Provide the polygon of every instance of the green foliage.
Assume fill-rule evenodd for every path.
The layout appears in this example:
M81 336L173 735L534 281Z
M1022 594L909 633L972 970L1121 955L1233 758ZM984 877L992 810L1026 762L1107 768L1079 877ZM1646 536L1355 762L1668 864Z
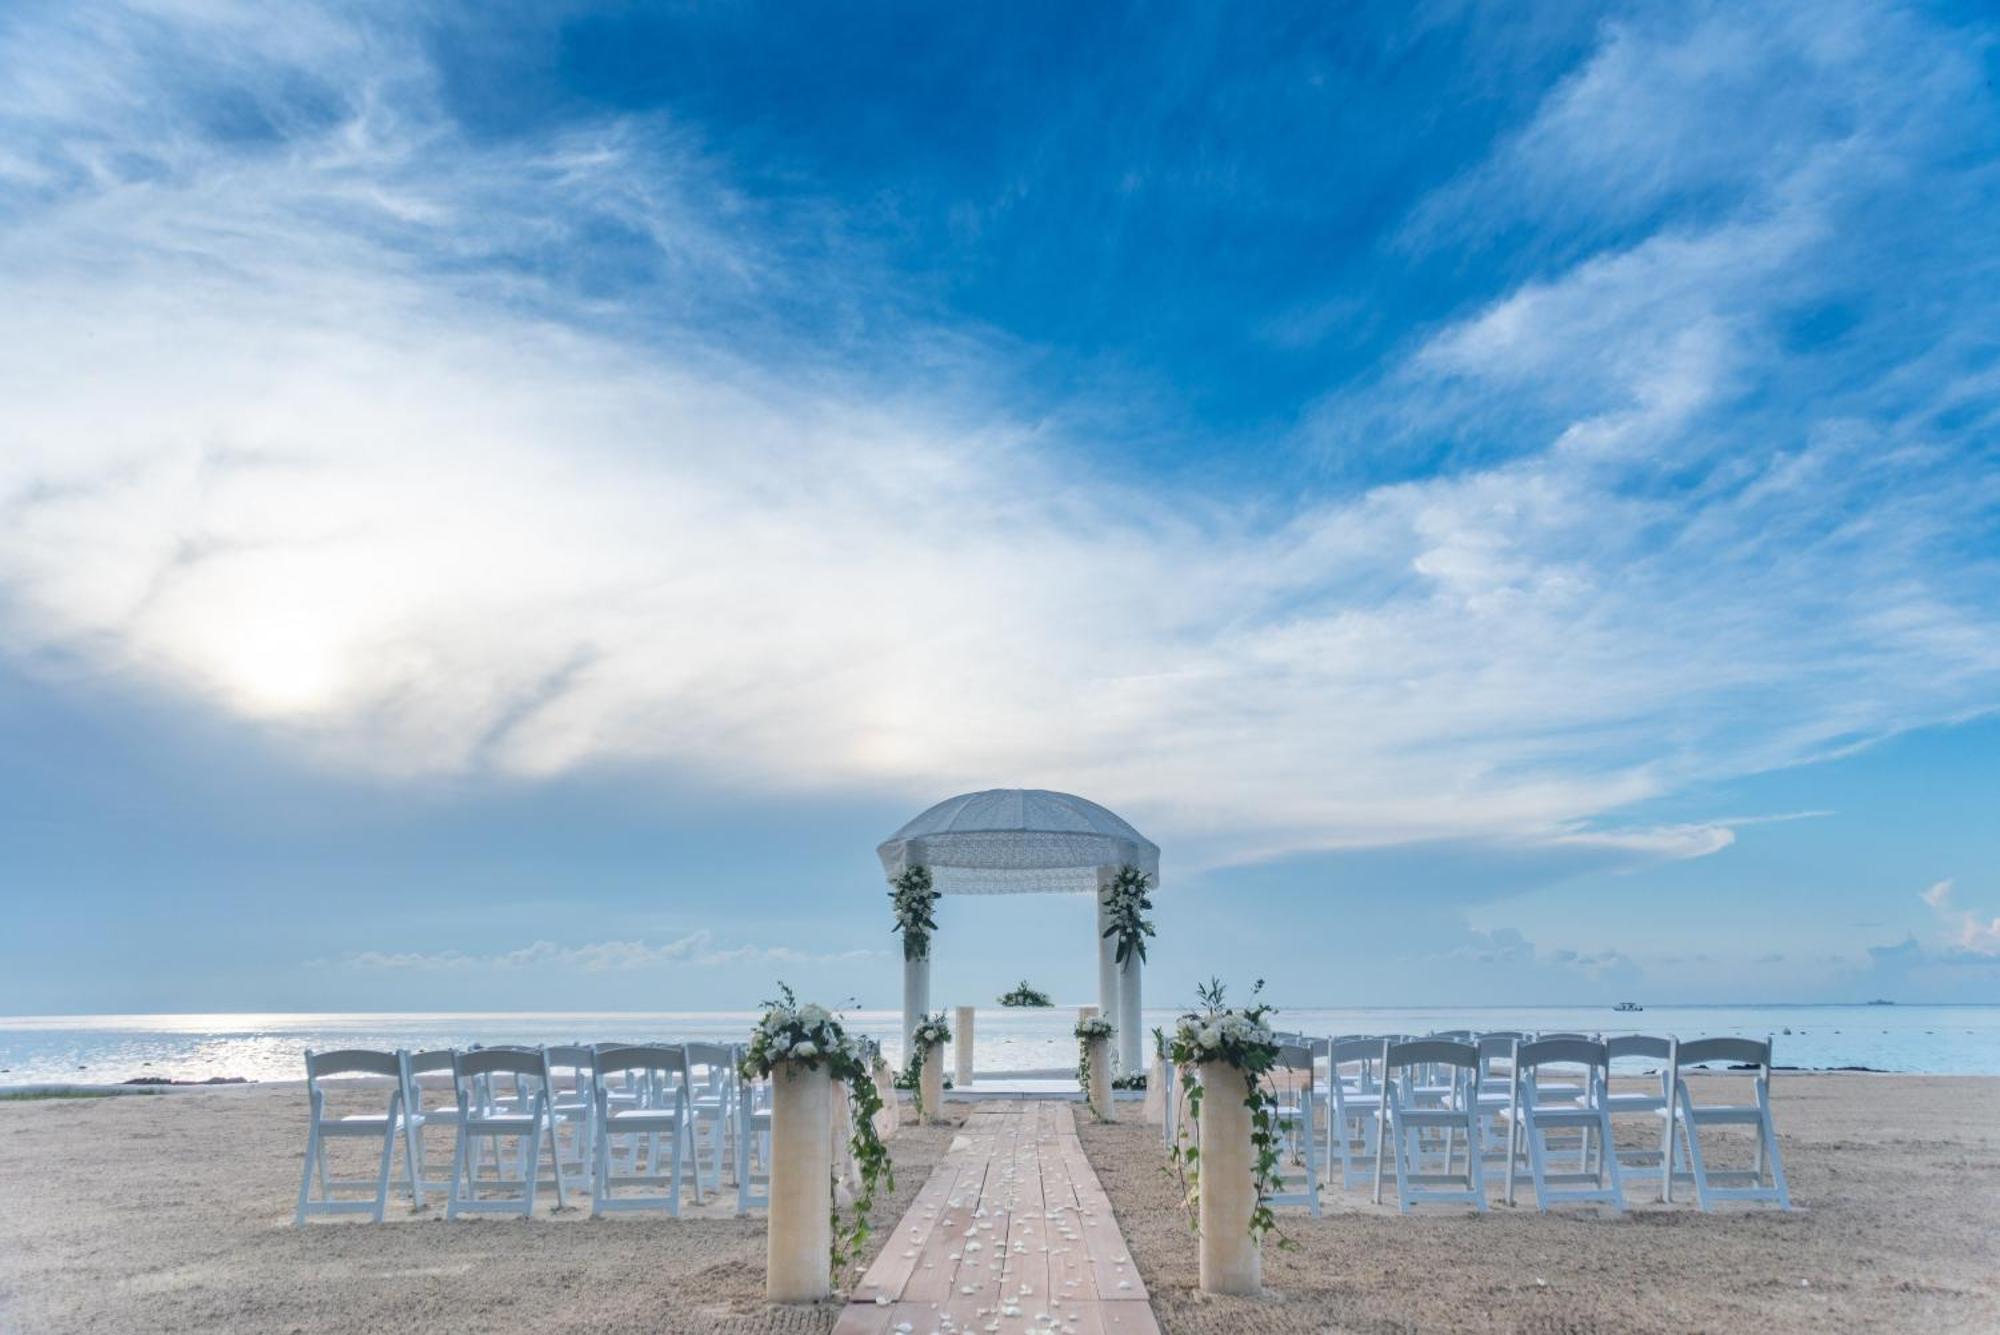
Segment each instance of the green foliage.
M1078 1055L1077 1078L1085 1097L1086 1105L1093 1117L1100 1121L1108 1120L1107 1110L1098 1108L1090 1097L1090 1086L1093 1068L1090 1058L1090 1045L1093 1040L1109 1040L1115 1033L1115 1026L1108 1020L1096 1015L1078 1020L1073 1032L1078 1041Z
M943 1011L923 1018L913 1032L910 1056L906 1071L907 1087L912 1090L916 1114L920 1121L927 1115L923 1099L921 1075L930 1047L951 1042L952 1036Z
M800 1005L790 987L779 983L780 1000L764 1002L764 1013L754 1028L739 1067L745 1078L796 1078L800 1069L813 1070L823 1067L847 1088L852 1124L849 1147L861 1180L849 1221L844 1225L839 1204L832 1206L831 1264L836 1274L861 1255L872 1228L869 1217L879 1185L894 1190L893 1168L888 1152L875 1127L875 1117L884 1107L874 1079L870 1054L864 1042L848 1034L839 1019L825 1008L814 1004Z
M1122 966L1133 952L1143 962L1147 958L1146 938L1155 935L1154 925L1145 915L1153 908L1148 893L1152 882L1149 876L1128 864L1120 869L1107 894L1106 902L1108 926L1102 935L1106 938L1117 937L1115 961Z
M1167 1058L1182 1068L1213 1062L1230 1066L1243 1073L1246 1092L1244 1104L1250 1111L1255 1199L1249 1225L1250 1235L1259 1242L1276 1230L1276 1216L1267 1201L1280 1187L1281 1130L1277 1118L1277 1101L1269 1080L1280 1050L1266 1019L1274 1010L1266 1003L1230 1010L1219 978L1197 989L1199 1006L1179 1017L1173 1038L1167 1043ZM1194 1081L1187 1090L1188 1119L1193 1133L1170 1151L1170 1169L1182 1187L1193 1231L1199 1228L1200 1173L1198 1135L1204 1086ZM1279 1232L1277 1245L1284 1250L1297 1244ZM1262 991L1262 979L1252 989L1253 998Z
M895 920L894 930L902 934L904 959L909 960L928 958L930 935L937 929L933 911L941 893L934 889L932 875L927 867L919 865L909 868L893 882L890 894Z
M1049 995L1033 987L1024 979L1015 988L998 999L1000 1006L1014 1008L1047 1008L1053 1006L1053 1001Z

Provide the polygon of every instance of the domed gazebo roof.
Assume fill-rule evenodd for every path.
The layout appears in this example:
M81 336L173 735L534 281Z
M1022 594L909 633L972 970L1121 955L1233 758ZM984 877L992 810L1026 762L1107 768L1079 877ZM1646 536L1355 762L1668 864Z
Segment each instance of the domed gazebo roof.
M996 789L960 795L940 802L911 820L877 848L886 875L893 880L914 864L929 867L936 891L960 894L1097 892L1099 868L1133 865L1158 881L1159 848L1107 808L1071 794L1036 789Z

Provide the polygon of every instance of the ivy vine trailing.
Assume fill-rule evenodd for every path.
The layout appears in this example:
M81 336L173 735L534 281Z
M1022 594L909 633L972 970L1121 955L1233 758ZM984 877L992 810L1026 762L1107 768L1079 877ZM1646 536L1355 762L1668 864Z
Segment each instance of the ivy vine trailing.
M1153 878L1129 863L1119 870L1108 892L1106 900L1108 925L1103 933L1104 938L1117 937L1115 961L1122 966L1133 953L1143 963L1147 957L1146 938L1155 934L1154 924L1145 915L1153 908L1148 894Z
M1282 1138L1277 1116L1277 1100L1268 1080L1280 1051L1267 1019L1275 1009L1266 1003L1232 1009L1226 1005L1224 984L1214 979L1197 990L1199 1007L1182 1015L1167 1046L1167 1059L1182 1067L1221 1062L1243 1073L1246 1090L1245 1106L1250 1110L1255 1201L1249 1222L1249 1234L1260 1243L1276 1230L1276 1217L1268 1202L1281 1186L1279 1172ZM1186 1092L1188 1119L1196 1132L1170 1149L1171 1171L1178 1177L1189 1210L1191 1230L1199 1231L1200 1171L1198 1130L1204 1086L1192 1081ZM1297 1245L1280 1232L1276 1244L1283 1250ZM1253 1000L1263 987L1261 978L1252 989Z
M765 1011L753 1029L739 1067L745 1079L796 1078L798 1068L813 1070L825 1066L832 1078L845 1084L852 1114L849 1150L859 1172L860 1186L852 1205L851 1221L844 1225L837 1195L832 1208L831 1265L836 1274L862 1254L861 1249L871 1232L869 1216L878 1187L894 1190L893 1171L889 1154L876 1129L875 1118L884 1106L873 1076L871 1054L865 1041L847 1033L838 1017L821 1005L800 1005L789 986L779 983L780 1000L764 1002Z
M1090 1100L1090 1087L1092 1072L1090 1053L1091 1041L1100 1039L1109 1040L1115 1033L1115 1026L1109 1020L1096 1016L1079 1019L1074 1029L1074 1034L1078 1041L1078 1056L1077 1077L1079 1085L1084 1094L1087 1107L1097 1120L1105 1120L1105 1111L1096 1107Z
M902 935L904 960L927 959L930 936L936 929L934 910L941 893L934 889L932 874L927 867L920 865L908 868L892 882L891 898L895 920L894 930Z
M914 1030L906 1075L909 1086L913 1092L916 1116L921 1122L926 1116L921 1076L927 1052L934 1045L942 1045L952 1041L952 1034L947 1023L944 1012L940 1011L923 1019Z

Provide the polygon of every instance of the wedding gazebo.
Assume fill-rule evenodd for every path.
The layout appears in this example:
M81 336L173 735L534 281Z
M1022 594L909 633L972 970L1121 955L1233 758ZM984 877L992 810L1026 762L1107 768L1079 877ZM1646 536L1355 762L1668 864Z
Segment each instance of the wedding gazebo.
M1157 885L1160 849L1124 820L1103 806L1071 794L1037 789L995 789L954 796L922 812L877 847L883 870L892 887L903 885L912 869L924 868L936 894L1090 893L1096 896L1099 1010L1115 1025L1118 1068L1127 1073L1143 1070L1141 957L1133 950L1120 965L1115 941L1107 934L1112 888L1128 867ZM919 949L905 951L903 1034L906 1053L915 1029L929 1009L930 952L926 935Z

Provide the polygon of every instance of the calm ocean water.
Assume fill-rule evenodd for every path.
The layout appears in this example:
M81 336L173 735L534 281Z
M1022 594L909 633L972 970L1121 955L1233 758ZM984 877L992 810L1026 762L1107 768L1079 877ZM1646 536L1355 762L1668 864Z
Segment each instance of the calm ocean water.
M0 1086L47 1082L114 1083L141 1076L197 1080L218 1076L268 1080L300 1079L303 1051L346 1047L417 1048L485 1044L664 1039L741 1040L756 1017L748 1011L575 1014L250 1014L0 1017ZM1654 1006L1635 1016L1600 1007L1386 1009L1282 1009L1280 1027L1316 1034L1431 1031L1458 1028L1675 1033L1684 1038L1715 1035L1774 1036L1779 1063L1812 1068L1859 1066L1898 1072L2000 1075L2000 1006ZM1074 1065L1073 1005L1046 1011L979 1010L976 1025L976 1065L981 1072L1063 1068ZM897 1058L897 1012L863 1011L850 1014L850 1025L883 1041ZM1174 1010L1147 1011L1148 1026L1171 1024Z

